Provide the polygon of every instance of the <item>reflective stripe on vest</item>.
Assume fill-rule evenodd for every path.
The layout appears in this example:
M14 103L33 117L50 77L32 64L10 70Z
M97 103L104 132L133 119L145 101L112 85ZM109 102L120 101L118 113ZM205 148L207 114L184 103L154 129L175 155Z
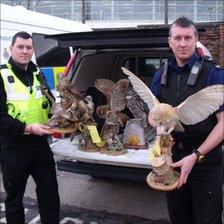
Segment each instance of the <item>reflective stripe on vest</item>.
M11 69L11 65L7 63L7 69L1 69L1 75L3 80L4 86L7 96L8 114L17 119L28 124L38 123L43 124L47 122L49 112L50 108L50 105L46 97L42 94L39 81L37 79L36 75L40 74L39 73L39 69L33 73L33 80L32 93L30 93L30 89L21 82L16 76Z

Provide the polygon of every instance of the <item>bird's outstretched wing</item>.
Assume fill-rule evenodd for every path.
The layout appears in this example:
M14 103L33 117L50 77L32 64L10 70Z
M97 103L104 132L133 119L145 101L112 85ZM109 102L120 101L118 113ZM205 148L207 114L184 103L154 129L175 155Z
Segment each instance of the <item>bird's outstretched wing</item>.
M135 75L130 71L127 69L123 67L121 67L121 69L125 75L127 75L134 89L137 93L143 100L147 105L149 109L150 110L154 105L159 104L159 102L150 90L149 87L146 86L144 82L143 82Z
M180 121L187 125L192 125L204 120L205 119L211 114L217 110L218 110L220 105L224 104L224 85L218 84L217 84L205 88L190 96L182 103L178 106L177 105L177 110L178 116Z

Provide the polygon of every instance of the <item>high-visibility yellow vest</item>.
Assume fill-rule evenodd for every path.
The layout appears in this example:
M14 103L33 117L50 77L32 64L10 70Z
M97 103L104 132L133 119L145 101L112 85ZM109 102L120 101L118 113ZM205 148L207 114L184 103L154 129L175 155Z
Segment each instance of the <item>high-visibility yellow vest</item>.
M31 124L38 123L43 124L47 122L50 109L50 104L47 98L41 93L40 83L36 76L40 73L39 68L37 68L37 71L33 72L33 80L32 93L30 93L30 89L21 82L16 76L13 72L10 64L6 64L8 68L4 68L0 70L4 85L5 90L7 95L7 100L8 114L17 119L27 124Z

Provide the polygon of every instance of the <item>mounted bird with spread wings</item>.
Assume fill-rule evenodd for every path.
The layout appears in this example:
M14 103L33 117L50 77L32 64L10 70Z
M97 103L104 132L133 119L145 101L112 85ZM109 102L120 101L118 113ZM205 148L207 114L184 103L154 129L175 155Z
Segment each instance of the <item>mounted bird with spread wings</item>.
M187 125L193 125L207 118L211 114L218 110L220 106L224 103L224 85L218 84L207 87L188 97L186 100L176 107L173 107L170 105L159 102L147 86L136 76L130 71L122 66L123 73L127 75L132 84L134 89L138 94L145 102L150 110L149 114L155 122L157 127L161 127L161 133L164 135L169 134L175 129L178 131L185 131L180 121L181 122Z
M171 105L159 102L147 86L137 77L131 72L125 68L122 67L122 71L127 75L134 89L147 105L149 110L149 115L155 123L157 127L160 131L150 155L151 164L153 169L147 177L147 183L153 188L158 190L169 191L175 189L178 185L179 175L170 165L172 162L172 149L173 143L171 133L175 128L178 131L185 131L181 123L188 125L193 125L204 120L211 114L218 110L220 105L222 105L224 100L224 85L214 85L207 87L188 97L186 100L176 107L172 107Z

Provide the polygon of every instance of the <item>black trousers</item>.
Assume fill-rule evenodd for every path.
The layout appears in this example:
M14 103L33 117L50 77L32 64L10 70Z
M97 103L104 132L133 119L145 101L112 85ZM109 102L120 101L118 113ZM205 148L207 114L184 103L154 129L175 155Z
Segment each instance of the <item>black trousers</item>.
M59 212L60 204L58 190L58 185L56 177L55 164L52 153L48 145L36 146L36 148L39 148L39 153L35 150L31 153L20 152L19 154L15 155L14 150L7 148L3 150L4 157L2 163L3 184L7 195L5 201L6 219L8 224L25 224L25 219L23 203L23 198L27 182L28 177L31 175L36 185L36 191L41 222L44 224L55 224L59 223ZM11 157L11 163L9 159L10 159Z
M217 158L206 158L204 162L198 163L194 166L188 178L187 183L182 186L179 190L175 190L167 193L167 201L170 219L173 224L222 224L222 214L223 210L222 199L222 188L223 168L221 152L219 149L220 153L216 152ZM174 160L178 160L185 156L184 153L180 157L181 151L177 152L179 155L175 157L175 152L174 155Z

